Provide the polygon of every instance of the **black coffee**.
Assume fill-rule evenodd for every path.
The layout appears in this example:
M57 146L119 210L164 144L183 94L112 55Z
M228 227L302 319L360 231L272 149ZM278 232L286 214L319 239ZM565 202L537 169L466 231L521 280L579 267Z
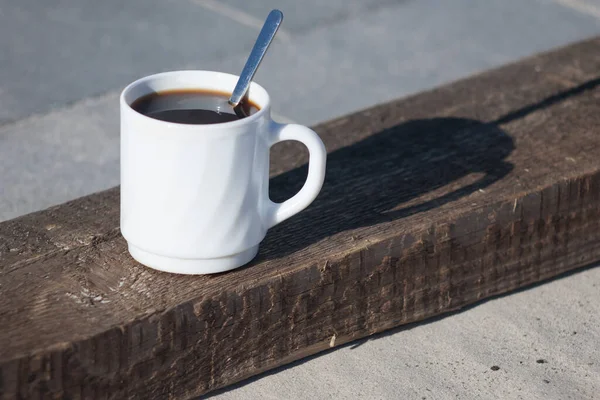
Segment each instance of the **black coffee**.
M185 124L213 124L234 121L252 115L261 109L249 100L244 100L234 109L228 102L230 95L223 92L192 89L186 90L174 90L152 93L135 100L131 105L134 110L149 117L164 121Z

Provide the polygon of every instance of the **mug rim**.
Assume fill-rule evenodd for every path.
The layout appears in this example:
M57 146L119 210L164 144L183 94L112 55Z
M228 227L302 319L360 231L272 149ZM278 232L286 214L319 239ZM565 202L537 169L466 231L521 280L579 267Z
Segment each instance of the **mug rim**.
M175 127L179 129L206 130L225 129L237 127L251 123L263 117L270 107L270 97L267 91L260 85L252 81L248 92L253 90L259 92L264 99L260 102L252 99L254 103L260 106L260 109L255 113L247 117L232 121L209 124L188 124L173 122L169 122L153 118L139 112L132 108L131 104L143 96L136 97L133 101L129 102L125 98L135 88L147 83L172 76L178 76L187 75L191 78L195 75L215 75L216 78L225 78L237 81L239 76L223 72L204 70L177 70L158 73L142 77L128 84L122 91L120 97L120 104L137 117L149 123ZM204 87L201 85L189 86L190 89L209 90L219 90L225 92L232 92L233 88L226 88L222 87L218 89ZM178 89L176 88L167 88L163 90Z

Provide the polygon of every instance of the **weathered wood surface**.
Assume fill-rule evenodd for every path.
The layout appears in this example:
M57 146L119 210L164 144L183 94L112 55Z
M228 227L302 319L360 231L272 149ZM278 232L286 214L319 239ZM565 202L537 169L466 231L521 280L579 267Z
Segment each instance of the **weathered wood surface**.
M600 260L600 39L593 39L415 96L373 108L316 127L330 152L326 184L318 200L303 213L272 230L264 243L258 259L245 269L215 276L195 277L164 274L139 266L129 257L118 229L118 188L0 224L0 392L3 398L141 398L190 398L325 349L390 328L447 312ZM274 149L272 191L279 200L298 189L306 172L304 154L288 143Z

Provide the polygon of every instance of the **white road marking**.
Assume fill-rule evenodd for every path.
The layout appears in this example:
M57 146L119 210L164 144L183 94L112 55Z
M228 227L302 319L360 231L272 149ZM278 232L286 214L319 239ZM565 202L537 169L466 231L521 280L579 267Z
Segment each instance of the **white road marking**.
M584 0L553 0L557 3L564 6L580 12L594 17L600 20L600 7L589 3Z
M263 25L264 21L257 18L252 15L223 3L215 0L192 0L193 3L219 14L236 22L254 29L260 31ZM275 39L281 40L284 43L291 43L291 35L281 27L280 27L276 36Z

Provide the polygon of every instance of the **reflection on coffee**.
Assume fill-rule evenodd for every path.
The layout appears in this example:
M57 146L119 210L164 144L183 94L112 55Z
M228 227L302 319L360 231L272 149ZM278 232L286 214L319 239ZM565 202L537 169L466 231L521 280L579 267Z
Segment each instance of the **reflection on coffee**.
M230 95L224 92L193 89L184 89L151 93L134 101L131 106L134 110L149 117L163 121L184 124L214 124L234 121L252 115L260 109L257 105L245 99L234 109L228 102Z

